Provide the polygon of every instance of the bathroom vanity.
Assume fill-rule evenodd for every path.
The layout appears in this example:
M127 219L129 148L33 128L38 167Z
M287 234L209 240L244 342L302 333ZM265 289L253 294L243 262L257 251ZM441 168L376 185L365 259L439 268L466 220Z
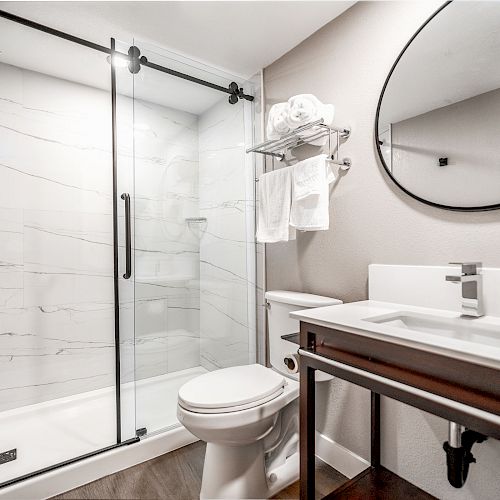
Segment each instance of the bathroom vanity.
M371 393L371 468L354 478L338 492L334 492L328 497L339 498L360 488L391 488L385 492L392 498L409 497L410 491L414 498L430 498L427 494L381 466L380 461L380 395L384 395L466 427L491 438L500 439L500 319L493 300L485 303L486 316L479 318L465 318L460 315L458 289L445 281L449 267L379 266L370 266L370 300L292 313L292 317L301 321L300 335L301 475L301 498L314 498L315 412L315 371L320 370L368 389ZM499 270L486 268L482 273L486 302L499 286Z

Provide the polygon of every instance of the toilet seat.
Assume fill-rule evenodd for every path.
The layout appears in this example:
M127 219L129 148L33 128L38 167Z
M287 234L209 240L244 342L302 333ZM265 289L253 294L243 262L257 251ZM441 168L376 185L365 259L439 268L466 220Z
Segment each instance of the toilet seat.
M258 364L239 366L216 370L197 377L184 384L179 391L178 399L180 406L189 411L208 414L236 412L242 410L259 406L277 397L283 393L286 382L285 377L271 369Z

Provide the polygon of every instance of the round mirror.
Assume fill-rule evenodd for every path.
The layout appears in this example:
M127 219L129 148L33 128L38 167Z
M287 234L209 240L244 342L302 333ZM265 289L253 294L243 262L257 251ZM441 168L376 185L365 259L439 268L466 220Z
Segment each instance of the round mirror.
M450 210L488 210L500 208L500 2L464 2L456 1L444 5L424 24L408 43L394 64L386 80L378 104L375 127L375 134L379 155L391 179L408 194L422 202Z

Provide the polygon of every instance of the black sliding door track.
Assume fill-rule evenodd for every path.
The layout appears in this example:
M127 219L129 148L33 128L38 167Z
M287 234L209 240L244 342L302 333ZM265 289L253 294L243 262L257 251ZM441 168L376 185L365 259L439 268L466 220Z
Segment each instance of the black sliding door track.
M18 477L4 482L0 483L0 489L4 488L15 484L58 469L63 467L100 454L108 451L139 442L141 440L137 437L103 448L59 463Z
M23 25L58 37L96 50L102 52L110 54L112 49L69 34L27 19L2 10L0 10L0 17L16 22Z
M146 57L142 57L137 61L143 66L148 67L173 76L228 94L232 97L253 101L254 97L244 93L242 89L234 82L227 88L221 86L178 71L148 61ZM0 17L16 22L23 25L52 35L107 54L112 54L112 49L67 33L27 19L5 11L0 10ZM128 59L130 55L116 51L115 53ZM230 101L233 105L235 102Z

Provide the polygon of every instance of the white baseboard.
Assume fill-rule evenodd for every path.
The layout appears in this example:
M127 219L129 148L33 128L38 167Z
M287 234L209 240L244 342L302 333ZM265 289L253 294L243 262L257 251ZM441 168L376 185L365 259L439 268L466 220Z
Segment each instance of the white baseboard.
M357 475L370 466L369 462L351 451L322 434L316 431L316 456L329 465L350 479Z
M179 427L144 439L139 442L96 455L92 457L31 478L0 490L0 499L11 500L35 500L49 498L75 488L164 454L199 440L183 427Z

